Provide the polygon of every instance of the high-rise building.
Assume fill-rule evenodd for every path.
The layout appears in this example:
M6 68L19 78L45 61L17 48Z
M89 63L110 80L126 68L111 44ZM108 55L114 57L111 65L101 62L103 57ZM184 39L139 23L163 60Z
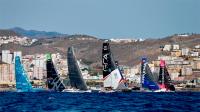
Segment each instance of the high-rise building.
M12 64L12 63L13 57L12 59L13 56L10 52L10 50L2 50L2 62L9 63L7 64Z
M14 64L9 64L4 62L0 62L0 82L3 83L1 82L6 83L11 82L15 82L15 74L14 76L15 72L14 69Z

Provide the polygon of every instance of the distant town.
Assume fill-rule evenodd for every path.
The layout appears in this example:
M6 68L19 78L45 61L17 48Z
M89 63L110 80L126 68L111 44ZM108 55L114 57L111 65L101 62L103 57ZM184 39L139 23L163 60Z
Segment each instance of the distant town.
M157 58L148 62L152 72L158 76L159 70L159 63L160 59L165 60L170 75L172 80L175 85L176 89L183 90L199 90L200 86L200 44L192 46L192 48L186 47L182 47L177 42L172 44L166 44L156 48L156 49L161 51ZM0 48L3 50L0 53L0 88L11 88L15 87L15 73L14 60L17 55L21 58L24 67L33 86L45 88L46 86L47 73L46 66L46 53L38 53L30 55L23 55L23 51L17 50L12 50ZM101 87L103 82L102 79L103 79L102 68L96 67L92 67L85 63L79 58L78 64L81 70L83 77L90 88L94 88ZM122 73L130 87L138 86L140 82L141 67L140 63L133 66L122 65L121 66L119 62L119 66ZM58 52L56 53L52 53L52 59L60 77L65 85L68 85L69 81L68 72L68 68L66 56L64 56ZM35 39L21 36L0 36L0 46L2 46L10 43L17 44L27 47L32 45L39 40ZM120 43L126 43L143 42L145 39L110 39L109 42ZM91 38L76 38L81 41L88 40L94 40ZM177 35L180 37L186 37L189 35Z

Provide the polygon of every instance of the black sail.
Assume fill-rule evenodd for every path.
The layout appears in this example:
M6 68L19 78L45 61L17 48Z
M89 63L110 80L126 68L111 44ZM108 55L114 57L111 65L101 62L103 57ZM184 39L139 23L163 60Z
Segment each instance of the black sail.
M68 73L70 81L70 85L74 88L76 88L80 90L87 90L87 86L82 76L82 74L78 65L76 57L74 53L74 49L73 47L69 47L68 50L67 54L68 68L69 73Z
M165 72L164 74L164 68L160 66L159 74L158 83L160 84L164 84L164 76Z
M173 85L168 71L166 67L165 62L166 61L162 60L160 62L160 66L159 77L158 82L160 85L164 85L166 89L167 88L168 90L175 91L175 89L174 85Z
M61 91L65 89L65 87L63 83L61 82L60 77L60 76L57 72L54 66L53 62L51 58L51 54L47 54L46 68L47 70L47 85L48 89L56 91Z
M111 73L111 72L117 68L117 67L113 58L112 54L110 50L110 47L108 42L104 42L103 44L102 53L102 58L103 72L103 77L105 77Z
M165 65L164 71L165 75L164 76L165 80L165 84L169 90L174 91L175 91L175 88L173 84L172 83L170 76L166 67Z

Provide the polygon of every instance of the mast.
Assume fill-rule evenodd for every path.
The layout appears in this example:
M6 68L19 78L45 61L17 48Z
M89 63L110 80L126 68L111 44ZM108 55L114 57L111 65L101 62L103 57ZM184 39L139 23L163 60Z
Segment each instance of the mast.
M142 58L141 63L141 69L140 82L140 88L143 88L144 81L145 75L146 74L145 70L146 66L145 68L146 64L146 59L144 58Z
M160 66L159 77L158 82L161 89L164 88L166 88L165 81L165 69L164 71L165 67L165 61L164 60L160 60Z

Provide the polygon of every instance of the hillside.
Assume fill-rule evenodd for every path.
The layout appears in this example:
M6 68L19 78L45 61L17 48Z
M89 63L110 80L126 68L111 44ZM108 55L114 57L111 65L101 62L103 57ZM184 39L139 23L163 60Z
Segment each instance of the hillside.
M81 35L73 35L72 38L67 37L61 38L51 38L39 39L39 41L33 45L29 47L20 46L20 45L11 44L3 45L0 49L22 50L23 51L23 55L26 54L45 53L49 52L54 53L58 52L61 53L66 59L66 51L69 46L74 46L76 51L77 58L88 64L97 65L95 64L101 65L101 51L103 40L100 40L92 37L88 37L88 39L84 40L83 41ZM118 60L120 65L125 65L132 66L138 64L139 64L141 57L144 56L148 57L149 60L153 60L157 58L157 57L160 53L160 46L167 44L173 44L175 43L180 44L181 47L194 47L194 46L199 44L200 42L200 35L192 35L188 37L171 36L166 38L160 39L149 39L142 42L122 43L110 43L111 45L111 49L114 55L115 60ZM86 37L88 36L84 36L84 38Z
M12 36L20 36L20 34L15 32L11 30L1 30L0 28L0 36L7 36L5 37Z
M30 30L26 30L19 27L17 27L9 29L23 36L34 38L40 38L55 37L60 37L67 36L67 34L63 34L56 32L48 32L44 31Z

